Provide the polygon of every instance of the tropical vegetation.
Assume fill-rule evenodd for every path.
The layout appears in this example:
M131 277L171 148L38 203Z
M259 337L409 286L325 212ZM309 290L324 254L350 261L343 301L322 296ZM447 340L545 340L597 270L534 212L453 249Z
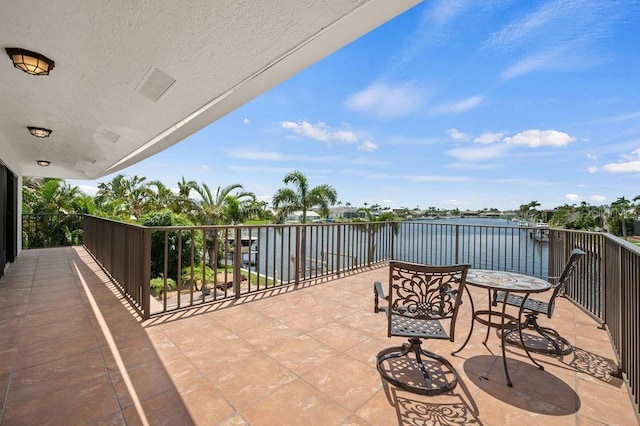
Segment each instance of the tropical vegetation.
M337 200L337 189L323 183L312 188L307 178L300 170L294 170L284 176L283 182L286 186L276 191L272 198L271 208L239 183L215 187L182 178L173 189L158 181L148 181L145 177L120 174L100 184L96 195L91 196L59 179L24 177L22 195L23 211L25 215L49 215L49 219L39 216L33 223L47 224L35 233L35 225L26 227L25 234L30 233L26 247L44 246L47 240L56 241L61 245L79 243L82 237L80 226L58 215L90 214L131 223L141 223L144 217L154 212L167 211L179 216L180 223L200 225L224 225L254 222L267 222L284 223L294 212L301 211L300 222L306 222L308 212L313 211L328 219L332 207L341 206L351 208L351 203ZM540 210L538 200L523 204L512 215L530 222L547 221L553 226L570 229L605 230L623 237L633 234L633 223L640 215L640 194L632 199L621 197L609 205L597 206L585 203L558 206L552 212ZM424 210L404 208L391 210L376 204L363 203L362 207L353 208L349 220L365 219L369 221L426 217L457 217L465 213L456 208L452 210L441 210L431 206ZM484 208L479 213L499 214L496 208Z

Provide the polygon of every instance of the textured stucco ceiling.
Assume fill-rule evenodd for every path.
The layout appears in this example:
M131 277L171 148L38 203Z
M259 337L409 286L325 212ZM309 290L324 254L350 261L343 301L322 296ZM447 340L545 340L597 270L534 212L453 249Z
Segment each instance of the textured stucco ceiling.
M0 159L22 175L91 179L114 172L169 147L308 66L416 4L421 0L254 0L129 1L123 0L80 1L74 0L42 1L23 0L0 2L0 45L4 59L0 60ZM39 52L56 61L50 76L31 76L14 69L4 51L4 47L19 47ZM145 94L149 86L144 84L145 77L158 75L156 70L176 80L156 102ZM37 140L27 132L27 125L53 129L52 137ZM51 160L51 165L44 169L35 164L38 159Z

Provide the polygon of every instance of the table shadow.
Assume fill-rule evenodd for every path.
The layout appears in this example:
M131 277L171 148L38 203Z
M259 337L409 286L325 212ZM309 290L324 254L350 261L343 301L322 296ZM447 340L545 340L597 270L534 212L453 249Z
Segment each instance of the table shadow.
M579 396L574 389L561 380L546 371L539 369L531 363L512 359L507 360L510 375L513 383L513 387L507 387L501 356L485 355L479 355L468 359L464 364L464 370L467 376L479 385L482 391L509 405L525 410L545 415L560 416L569 415L578 411L581 405Z

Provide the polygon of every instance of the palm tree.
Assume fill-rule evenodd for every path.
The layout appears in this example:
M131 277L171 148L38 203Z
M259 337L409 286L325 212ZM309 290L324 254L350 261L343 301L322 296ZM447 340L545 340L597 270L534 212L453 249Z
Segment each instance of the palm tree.
M174 212L179 213L186 214L190 220L196 222L198 207L194 200L190 198L190 193L194 186L197 186L197 182L193 181L186 181L183 175L180 181L177 182L178 190L178 194L175 194L172 207Z
M619 197L617 200L611 203L611 212L607 221L611 232L618 236L617 230L621 228L621 235L625 240L627 236L627 226L626 219L632 207L632 203L624 197Z
M144 205L149 196L149 190L145 177L134 176L129 178L122 174L118 174L108 182L99 184L96 199L96 205L108 216L114 216L126 220L133 219L137 221L145 212Z
M283 182L294 186L295 190L287 187L279 189L274 196L272 202L274 207L277 211L277 216L280 223L284 222L287 216L296 211L302 211L301 222L305 224L308 210L316 207L322 211L328 211L330 206L334 204L337 200L337 191L331 186L326 184L320 185L310 189L308 181L305 175L300 170L295 170L284 177Z
M575 210L575 204L570 205L565 203L564 205L556 208L550 221L551 224L560 227L569 228L572 222L572 215Z
M30 247L46 247L75 244L79 242L79 236L81 232L81 227L78 223L78 218L73 214L79 211L80 201L82 194L78 187L66 184L64 180L45 178L43 179L27 179L23 187L23 209L24 213L41 214L34 229L28 222L25 229L27 241L26 245Z
M148 196L144 208L146 212L160 210L168 208L175 213L181 213L174 210L176 196L168 187L158 180L148 182Z
M236 183L227 186L223 188L219 186L214 195L207 184L203 183L201 186L194 182L190 184L191 188L201 196L202 200L200 203L201 213L201 218L204 224L212 225L238 223L245 219L245 217L238 216L234 213L233 217L228 216L227 213L232 212L236 201L242 206L254 202L256 198L254 193L245 191L243 185Z
M364 213L366 222L359 226L359 229L367 234L368 249L367 254L368 263L371 264L374 260L376 248L376 241L375 237L378 232L390 225L392 232L396 235L399 233L400 227L396 217L392 212L385 212L378 215L372 215L372 209L362 208L357 210L357 213Z
M199 222L202 224L211 225L230 224L239 223L246 219L243 208L246 203L251 203L255 201L255 195L251 192L244 191L244 187L238 183L231 184L223 188L219 186L214 195L209 187L206 183L199 185L192 181L187 184L200 195L202 199L199 204ZM207 231L210 238L206 243L208 254L209 264L212 269L217 270L219 238L218 232L211 231Z
M279 189L274 196L272 201L273 205L277 212L278 223L283 223L288 215L298 210L302 211L301 223L306 223L307 211L315 207L324 212L328 211L330 205L334 205L337 200L337 191L331 186L326 184L320 185L310 189L308 181L305 175L300 170L296 170L284 176L283 181L286 185L292 184L295 188L295 190L288 187ZM306 229L303 225L301 232L298 257L300 261L299 273L304 277L306 261Z

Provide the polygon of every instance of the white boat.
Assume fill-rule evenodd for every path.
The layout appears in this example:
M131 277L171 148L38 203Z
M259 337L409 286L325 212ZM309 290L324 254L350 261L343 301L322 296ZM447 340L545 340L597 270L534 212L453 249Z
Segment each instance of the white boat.
M244 265L255 265L258 251L258 237L254 236L250 237L246 236L242 236L240 241L241 263ZM226 240L228 249L227 250L229 261L233 262L236 248L235 236L228 236Z
M531 232L531 236L540 242L549 242L549 224L542 222L537 222L534 228Z

